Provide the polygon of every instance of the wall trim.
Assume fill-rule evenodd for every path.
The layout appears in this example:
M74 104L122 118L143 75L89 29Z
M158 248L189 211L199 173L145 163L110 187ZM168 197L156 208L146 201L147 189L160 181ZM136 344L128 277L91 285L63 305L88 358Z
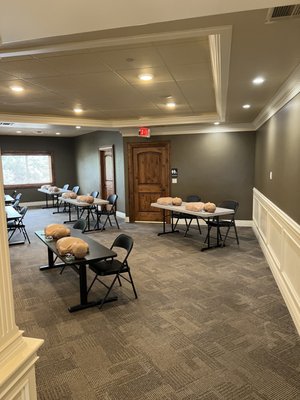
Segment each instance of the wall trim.
M300 92L300 63L289 77L282 85L270 101L262 110L256 118L254 119L253 124L256 130L259 128L268 120L275 114L293 98Z
M272 273L285 302L300 336L300 271L299 267L300 253L300 225L298 224L271 201L255 188L253 190L253 229L272 272Z

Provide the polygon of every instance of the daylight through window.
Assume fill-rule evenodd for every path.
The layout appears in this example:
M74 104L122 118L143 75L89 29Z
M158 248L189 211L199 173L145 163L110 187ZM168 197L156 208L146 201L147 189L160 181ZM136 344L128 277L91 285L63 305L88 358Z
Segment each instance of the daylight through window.
M52 169L52 158L50 154L26 154L6 153L2 155L2 162L3 172L4 186L29 186L27 185L39 186L42 184L50 184L53 182Z

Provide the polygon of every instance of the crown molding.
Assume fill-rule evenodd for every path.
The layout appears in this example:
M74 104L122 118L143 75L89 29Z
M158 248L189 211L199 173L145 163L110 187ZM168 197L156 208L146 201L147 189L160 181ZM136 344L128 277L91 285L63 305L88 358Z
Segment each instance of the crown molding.
M219 126L215 126L191 125L169 126L155 127L151 128L151 136L159 136L195 134L210 133L240 132L250 132L255 131L253 124L249 123L245 123L243 124L230 124ZM123 137L130 137L137 136L138 132L136 127L125 127L119 129Z
M262 110L254 120L253 124L256 130L260 128L263 124L275 114L293 98L300 93L300 63L292 73L275 94L273 98L270 101Z
M42 54L47 54L59 52L78 51L82 50L120 46L131 45L170 40L185 39L214 35L225 35L229 30L231 33L231 26L223 26L211 27L169 32L138 35L112 38L88 40L79 41L75 42L61 43L46 45L26 46L26 43L23 44L23 47L0 50L0 58L31 56Z

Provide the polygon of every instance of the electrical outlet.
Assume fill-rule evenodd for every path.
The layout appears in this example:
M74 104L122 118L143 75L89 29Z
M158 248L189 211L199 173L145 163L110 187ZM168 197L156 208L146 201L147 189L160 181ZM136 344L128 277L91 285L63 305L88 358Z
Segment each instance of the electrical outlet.
M270 180L272 180L272 171L270 171L269 176Z

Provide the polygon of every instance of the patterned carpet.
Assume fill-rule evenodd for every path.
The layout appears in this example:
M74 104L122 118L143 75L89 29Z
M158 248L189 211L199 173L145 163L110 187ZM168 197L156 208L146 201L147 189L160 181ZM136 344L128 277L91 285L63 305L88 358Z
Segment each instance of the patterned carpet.
M61 276L58 270L40 271L38 267L48 262L46 248L33 233L51 222L62 222L67 215L52 215L52 210L30 210L24 219L32 244L10 247L17 324L26 336L42 338L46 341L39 352L40 358L36 365L38 400L124 400L300 400L300 339L251 228L239 228L240 246L230 239L226 248L200 252L200 235L194 228L185 239L182 233L157 237L160 226L156 224L121 224L121 230L108 227L106 231L87 234L108 247L121 231L133 236L135 243L129 261L139 297L135 301L130 285L115 288L119 298L117 302L105 304L102 311L94 308L70 314L67 307L78 303L78 277L70 267ZM102 297L103 287L95 283L90 298ZM93 275L89 272L89 282Z

